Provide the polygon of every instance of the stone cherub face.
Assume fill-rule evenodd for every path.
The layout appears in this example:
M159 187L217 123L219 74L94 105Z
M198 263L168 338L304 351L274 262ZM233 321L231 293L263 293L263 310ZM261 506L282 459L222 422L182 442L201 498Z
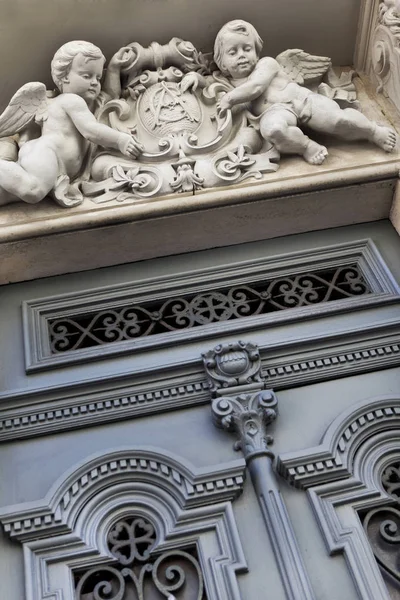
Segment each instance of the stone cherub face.
M234 79L241 79L249 76L252 72L257 64L262 46L262 41L254 27L250 24L240 20L236 20L228 23L220 30L216 38L214 52L214 59L223 74Z
M105 59L99 48L88 42L75 41L67 43L58 50L52 61L52 75L54 81L61 92L77 94L89 103L96 99L101 90L101 81Z
M78 54L73 59L70 70L62 82L62 89L63 93L73 93L78 95L87 101L91 101L98 97L101 90L101 81L103 70L104 62L101 58L95 59L87 59L82 54Z
M223 55L222 62L224 70L229 73L231 78L236 79L247 77L251 74L258 60L258 56L256 51L254 42L246 37L239 33L232 33L225 36L225 39L223 43Z

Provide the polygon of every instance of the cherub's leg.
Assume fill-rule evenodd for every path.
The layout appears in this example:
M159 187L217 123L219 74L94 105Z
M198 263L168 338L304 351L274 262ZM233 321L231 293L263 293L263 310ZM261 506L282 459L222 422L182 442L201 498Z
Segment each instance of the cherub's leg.
M44 198L50 191L53 187L57 179L58 173L58 163L57 158L53 150L46 147L41 143L40 148L36 142L40 140L36 140L26 143L20 150L18 163L0 160L0 187L13 196L16 196L25 202L35 204ZM16 200L11 197L10 201Z
M371 121L364 115L360 112L351 108L341 109L335 101L317 94L313 94L310 97L312 108L312 116L307 125L317 131L333 134L348 141L367 140L375 144L387 152L392 152L396 144L396 134L391 128L379 125Z
M325 159L328 153L325 147L311 140L297 126L297 116L291 111L274 107L262 115L260 122L260 132L263 138L271 142L277 149L280 153L297 154L303 156L305 160L311 164L321 164Z

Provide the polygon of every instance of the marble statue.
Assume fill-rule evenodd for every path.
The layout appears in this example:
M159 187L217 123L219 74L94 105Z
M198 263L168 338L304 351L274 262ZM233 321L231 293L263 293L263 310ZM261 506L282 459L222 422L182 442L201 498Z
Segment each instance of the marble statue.
M22 200L33 205L49 194L62 207L73 207L86 200L94 203L119 202L147 202L153 198L177 193L194 194L207 189L261 179L278 170L281 154L297 154L313 165L320 165L327 157L327 148L306 136L302 128L338 136L346 140L368 140L390 153L396 145L396 134L391 129L369 121L360 111L352 71L335 74L329 57L313 56L301 50L287 50L275 58L260 58L262 42L254 27L245 21L228 22L216 36L214 57L202 54L189 42L174 37L166 44L153 43L146 47L134 42L119 49L110 60L103 80L104 56L98 48L87 42L68 42L57 51L50 67L57 91L50 94L42 83L28 83L17 92L0 118L0 204Z
M387 152L393 151L396 143L396 135L393 130L370 121L360 112L352 108L343 109L332 99L312 91L300 84L308 74L314 75L319 66L311 56L300 50L288 51L276 59L269 57L259 58L263 42L254 27L250 23L240 20L235 20L224 25L217 35L214 51L214 59L223 74L229 78L234 89L222 96L217 106L220 117L236 105L251 102L251 111L260 119L259 124L261 136L273 144L280 153L299 154L310 164L321 164L328 155L326 147L308 138L300 128L304 125L314 131L332 134L346 140L369 140Z
M128 133L118 132L107 126L98 122L92 112L96 100L101 90L101 81L105 59L100 49L88 42L73 41L64 45L56 52L51 65L52 77L60 93L53 98L48 98L45 85L35 82L26 84L17 91L0 118L0 137L29 131L29 127L36 123L42 125L41 135L35 139L20 140L18 161L14 162L0 159L0 203L7 203L17 199L33 204L38 202L51 192L62 206L72 206L81 202L80 191L69 184L79 173L90 142L115 149L125 156L137 158L142 148Z

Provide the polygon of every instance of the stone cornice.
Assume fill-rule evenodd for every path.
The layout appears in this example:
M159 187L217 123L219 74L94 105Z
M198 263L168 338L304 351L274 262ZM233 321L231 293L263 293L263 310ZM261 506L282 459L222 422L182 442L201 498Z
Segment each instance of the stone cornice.
M0 442L10 441L83 427L210 403L210 395L208 386L200 361L193 361L163 366L143 372L112 379L98 379L78 384L43 390L24 391L0 395ZM363 329L320 335L309 339L289 340L276 348L260 347L262 366L267 385L278 391L301 385L393 367L400 366L400 327L397 319L390 322L378 324L367 330Z

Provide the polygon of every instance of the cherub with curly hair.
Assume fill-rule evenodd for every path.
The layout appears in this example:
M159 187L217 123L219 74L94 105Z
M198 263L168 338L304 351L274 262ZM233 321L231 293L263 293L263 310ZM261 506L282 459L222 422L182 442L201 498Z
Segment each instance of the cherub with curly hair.
M83 199L76 186L71 186L70 182L79 175L89 142L117 150L129 157L138 157L142 148L129 134L118 132L107 126L98 122L92 112L97 98L101 90L101 81L105 59L100 49L90 43L82 41L73 41L63 45L55 54L51 64L52 78L60 93L55 98L48 98L45 85L35 82L24 85L14 96L0 118L0 138L24 132L35 122L42 126L41 137L21 143L17 163L0 159L0 204L21 200L34 205L51 192L62 206L72 206L80 203Z
M271 142L280 153L300 154L310 164L321 164L328 155L327 149L305 135L300 127L304 125L317 132L332 134L346 140L369 140L387 152L393 152L396 142L396 133L391 129L372 122L359 111L352 108L343 109L332 99L312 91L298 82L304 83L300 67L295 75L283 67L281 62L270 57L260 58L262 41L256 30L251 24L241 20L234 20L223 26L215 38L214 59L222 74L228 77L235 89L227 93L221 98L217 107L222 118L234 105L251 102L251 111L260 118L260 132L263 138ZM279 57L287 56L281 60L292 61L292 54L298 62L303 61L305 70L316 71L317 60L330 61L321 57L313 57L299 50L288 51Z

